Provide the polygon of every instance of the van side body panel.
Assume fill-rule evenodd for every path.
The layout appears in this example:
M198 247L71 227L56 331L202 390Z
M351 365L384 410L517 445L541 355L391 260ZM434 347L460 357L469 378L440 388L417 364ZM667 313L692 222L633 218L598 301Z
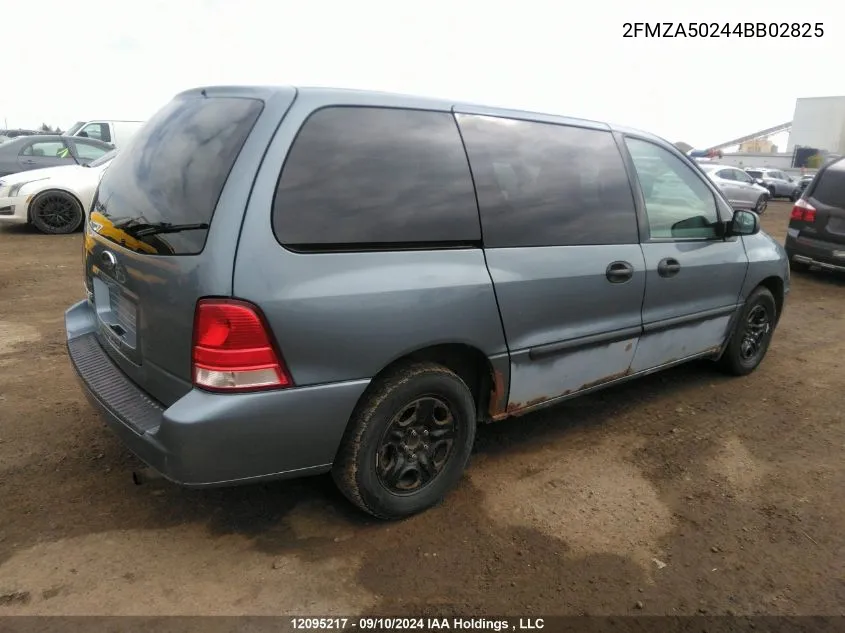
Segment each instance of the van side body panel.
M489 358L494 357L501 374L507 349L497 304L483 250L479 247L376 251L372 252L295 252L282 247L274 235L271 210L279 176L290 148L306 119L314 112L328 106L369 106L450 112L450 105L427 99L407 99L375 93L310 89L301 91L272 142L256 179L244 222L234 274L234 295L257 303L266 316L297 387L371 378L392 362L414 351L441 344L461 344L477 349Z

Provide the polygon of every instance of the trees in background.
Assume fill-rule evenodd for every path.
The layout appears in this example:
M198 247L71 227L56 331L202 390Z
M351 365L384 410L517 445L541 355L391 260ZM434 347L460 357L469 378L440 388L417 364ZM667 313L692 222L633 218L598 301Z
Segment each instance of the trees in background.
M58 127L54 128L45 123L42 123L39 129L40 132L50 134L61 134L62 130Z

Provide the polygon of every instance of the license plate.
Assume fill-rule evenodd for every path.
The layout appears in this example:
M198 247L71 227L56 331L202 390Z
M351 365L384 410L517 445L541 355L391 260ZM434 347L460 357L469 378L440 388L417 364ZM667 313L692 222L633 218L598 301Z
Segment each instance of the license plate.
M108 278L97 276L93 280L95 309L107 335L114 342L132 349L136 347L137 306L130 298L124 295L120 286Z

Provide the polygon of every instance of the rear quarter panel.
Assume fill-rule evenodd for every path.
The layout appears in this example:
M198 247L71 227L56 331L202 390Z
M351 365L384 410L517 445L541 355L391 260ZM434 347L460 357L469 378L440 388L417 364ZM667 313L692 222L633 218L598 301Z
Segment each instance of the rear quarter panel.
M243 224L236 260L233 284L234 295L253 302L263 310L297 386L370 378L396 359L422 348L443 343L460 343L474 347L489 357L499 356L495 368L507 371L507 349L491 280L481 248L357 253L296 253L283 248L275 238L272 226L272 205L276 186L287 152L304 120L317 108L332 105L358 105L433 108L427 101L351 92L343 95L329 91L300 92L270 145L258 175Z

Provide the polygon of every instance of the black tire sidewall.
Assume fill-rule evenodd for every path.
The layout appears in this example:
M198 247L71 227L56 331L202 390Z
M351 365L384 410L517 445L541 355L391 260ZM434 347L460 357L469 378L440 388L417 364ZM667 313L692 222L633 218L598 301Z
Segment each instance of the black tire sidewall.
M78 230L84 221L84 213L81 206L77 200L71 195L61 191L46 191L38 194L31 204L30 209L30 214L31 222L41 233L58 235L72 233ZM71 202L77 214L77 219L72 225L58 230L43 223L37 209L46 195L59 195L65 198Z
M474 443L476 426L474 401L469 390L460 378L447 371L425 371L398 385L378 405L367 420L367 427L362 436L356 460L356 481L360 496L365 505L377 514L387 518L399 518L417 513L437 503L459 482L467 463ZM409 495L396 495L383 486L376 473L376 455L385 431L395 414L414 400L428 395L439 397L446 401L455 417L457 436L452 454L444 468L432 482L417 493Z
M742 375L750 373L758 367L767 354L773 335L778 316L776 304L773 295L766 289L759 288L751 295L743 308L727 351L730 364L735 373ZM770 320L770 330L764 341L761 349L756 356L749 360L744 360L741 355L741 345L745 330L747 317L756 306L761 304L765 306Z
M759 197L757 202L753 210L759 215L761 215L766 212L769 196L764 194Z

